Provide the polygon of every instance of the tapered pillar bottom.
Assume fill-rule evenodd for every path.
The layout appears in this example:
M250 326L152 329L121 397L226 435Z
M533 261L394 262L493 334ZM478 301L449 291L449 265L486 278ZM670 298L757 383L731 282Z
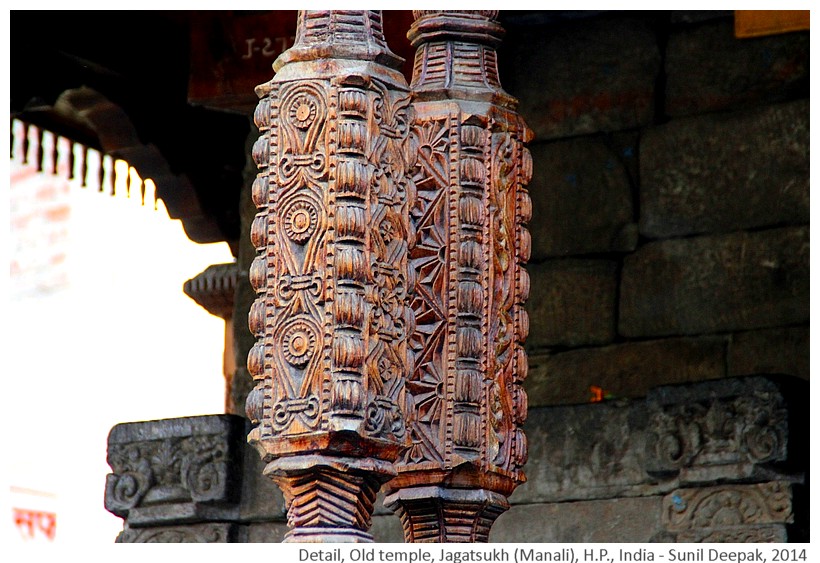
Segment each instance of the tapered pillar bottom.
M454 489L433 486L401 489L385 497L385 506L400 516L403 528L405 543L487 543L490 530L497 517L510 508L506 496L483 489Z
M374 502L381 485L395 474L390 463L377 461L316 455L282 458L269 464L264 472L279 486L284 495L288 512L288 525L292 528L285 536L284 542L326 543L353 543L374 542L368 531L371 525Z

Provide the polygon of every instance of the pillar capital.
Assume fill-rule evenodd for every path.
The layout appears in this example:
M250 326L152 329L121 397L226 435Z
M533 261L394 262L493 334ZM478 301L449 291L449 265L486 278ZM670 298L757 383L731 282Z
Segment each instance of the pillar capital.
M415 20L408 33L411 44L417 48L414 60L413 77L411 84L415 100L438 100L455 99L490 102L513 109L518 102L503 90L499 80L496 48L500 45L505 29L496 21L498 11L435 11L414 11Z
M398 69L403 62L402 58L392 53L386 43L382 25L382 15L380 11L351 10L321 10L309 11L305 10L298 13L296 38L293 46L278 57L272 66L276 72L280 72L286 65L297 62L307 62L322 59L338 60L343 59L361 62L374 62L391 69Z

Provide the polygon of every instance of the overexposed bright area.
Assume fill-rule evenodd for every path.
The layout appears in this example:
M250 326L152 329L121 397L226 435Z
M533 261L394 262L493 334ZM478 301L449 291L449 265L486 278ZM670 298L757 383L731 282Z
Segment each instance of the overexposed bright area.
M57 513L53 545L82 544L86 546L114 542L123 521L104 510L105 475L111 471L106 462L106 439L111 427L118 423L224 412L224 381L222 373L225 322L210 314L182 292L183 283L212 264L233 261L226 243L200 245L189 241L179 220L170 220L161 200L154 206L151 181L145 181L146 205L139 189L129 197L124 182L140 185L135 171L119 160L115 196L58 176L35 173L12 160L11 248L12 270L5 319L5 384L8 443L4 443L2 508L5 513L0 545L32 543L8 511L13 507ZM58 203L50 215L36 214L14 223L22 205L36 205L37 193L48 190ZM62 225L57 231L47 223L49 216ZM43 254L50 256L51 264L39 264ZM46 269L54 268L50 279Z

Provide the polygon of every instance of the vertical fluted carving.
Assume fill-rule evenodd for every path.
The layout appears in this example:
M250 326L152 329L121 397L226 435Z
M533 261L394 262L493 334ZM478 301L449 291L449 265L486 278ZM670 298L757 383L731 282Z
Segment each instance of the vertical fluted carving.
M388 484L386 504L401 516L407 541L486 541L494 519L508 508L507 496L525 479L522 469L527 457L525 437L521 428L528 410L522 385L528 368L523 344L528 332L528 318L523 306L529 292L529 279L523 265L530 255L530 239L526 226L531 214L531 202L525 187L532 175L531 156L524 146L532 134L515 111L516 101L500 87L495 49L504 33L493 12L418 12L408 36L417 49L412 84L414 114L408 157L418 194L410 214L418 235L409 259L416 276L416 290L411 302L417 325L411 339L416 366L406 385L412 406L407 418L411 444L397 463L398 476Z
M247 399L247 414L255 426L248 436L268 464L265 471L283 489L289 509L290 532L286 541L371 541L368 531L375 496L381 484L396 473L392 464L407 441L405 421L405 380L413 365L407 337L414 329L408 297L414 284L408 275L408 241L415 240L408 211L416 192L411 178L405 174L410 114L408 86L397 69L401 61L385 45L379 11L303 11L299 13L296 44L274 62L275 78L257 88L260 99L254 118L262 134L252 152L260 171L251 192L259 212L252 225L251 240L259 252L248 274L258 296L249 313L249 327L258 339L248 357L248 367L257 384Z

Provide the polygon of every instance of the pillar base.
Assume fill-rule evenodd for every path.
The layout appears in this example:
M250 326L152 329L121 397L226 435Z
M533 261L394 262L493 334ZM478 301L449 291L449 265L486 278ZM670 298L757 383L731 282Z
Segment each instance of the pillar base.
M401 489L386 496L384 502L385 506L397 514L402 521L405 543L488 543L490 530L497 517L510 508L506 496L484 489L453 489L433 486L431 487L416 487Z
M395 474L391 463L380 461L317 455L307 455L282 458L269 464L264 471L280 488L284 495L288 512L288 524L292 529L286 535L284 541L289 543L300 542L311 543L374 542L368 531L371 525L374 502L381 485Z

